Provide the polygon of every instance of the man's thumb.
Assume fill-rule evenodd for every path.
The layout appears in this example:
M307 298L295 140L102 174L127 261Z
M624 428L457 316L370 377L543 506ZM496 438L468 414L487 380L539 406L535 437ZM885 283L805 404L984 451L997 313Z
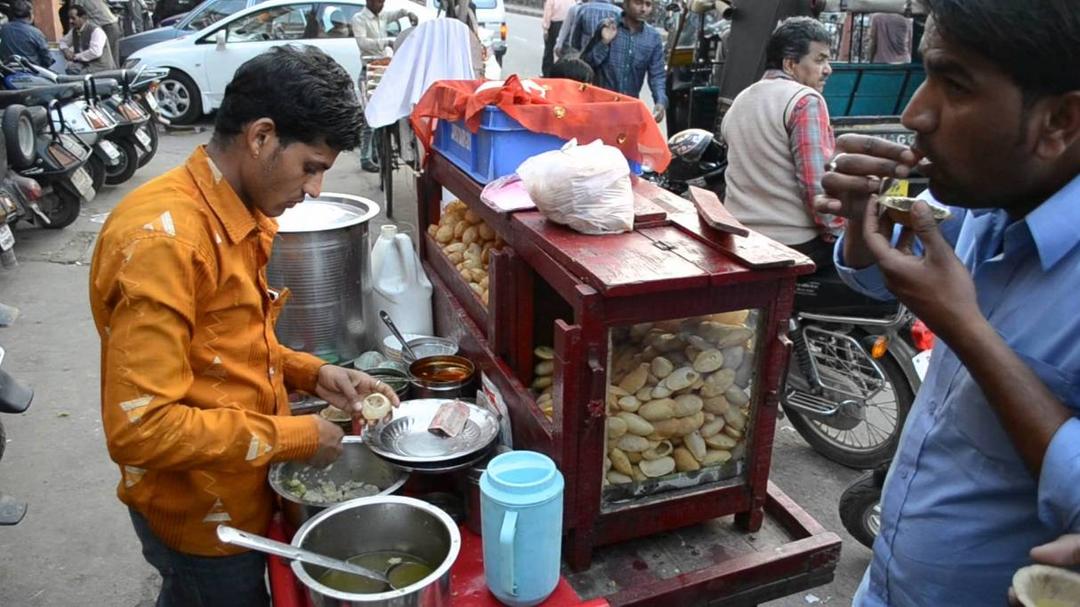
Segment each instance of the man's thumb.
M1080 565L1080 534L1068 534L1060 537L1052 542L1035 547L1031 550L1030 555L1035 561L1047 564L1070 567Z
M914 203L911 209L911 222L913 230L918 237L928 249L940 244L943 239L931 208L925 201L919 200Z

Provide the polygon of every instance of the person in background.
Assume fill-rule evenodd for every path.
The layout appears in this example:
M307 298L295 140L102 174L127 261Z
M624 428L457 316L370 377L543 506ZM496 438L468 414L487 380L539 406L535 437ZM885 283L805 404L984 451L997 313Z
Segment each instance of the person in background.
M584 43L578 39L576 48L570 43L571 39L577 38L576 34L578 21L577 16L582 8L594 0L581 0L581 2L574 4L570 6L564 19L563 25L558 34L553 51L553 56L555 60L574 53L580 54L584 47ZM599 2L611 5L613 15L618 13L611 0L595 0L595 2Z
M550 72L554 61L554 48L565 20L569 11L575 4L575 0L545 0L544 5L542 22L544 49L542 59L542 76L547 77L551 76Z
M58 45L68 64L65 70L68 74L74 75L98 72L115 68L114 62L105 32L91 21L87 11L82 5L74 5L68 10L70 28Z
M197 147L184 164L138 187L113 209L98 238L90 273L90 305L101 342L101 413L109 455L119 466L118 498L126 505L145 558L163 577L157 606L268 607L264 555L219 542L215 530L222 524L265 536L273 510L273 492L267 482L268 468L275 462L303 460L320 467L334 462L341 455L343 430L318 415L292 416L288 391L303 390L360 419L362 397L378 392L397 404L393 390L361 372L331 365L310 354L294 351L278 343L273 326L288 296L266 280L279 216L308 197L319 197L324 176L341 152L357 145L361 112L351 76L329 56L314 47L276 46L241 65L225 90L209 144Z
M840 219L815 212L814 199L822 191L820 181L835 144L827 107L821 93L830 74L830 34L821 22L808 17L793 17L782 22L774 31L766 47L766 71L761 79L737 95L722 122L721 134L728 147L728 167L725 173L725 205L745 226L812 257L820 273L832 267L832 245L843 224Z
M387 34L387 23L408 17L412 25L416 26L418 19L415 14L405 9L399 9L383 13L386 0L369 0L364 8L356 13L352 19L352 30L360 52L362 68L360 78L366 78L366 66L369 61L386 56L387 49L393 46L394 38ZM379 166L374 159L373 131L365 122L361 130L360 149L361 169L367 172L378 172Z
M909 414L882 492L880 529L869 566L853 601L859 607L1004 605L1014 571L1036 560L1076 566L1080 550L1080 325L1075 296L1080 287L1080 113L1080 0L927 0L928 18L921 48L926 77L901 115L902 124L916 135L911 147L871 137L844 135L823 182L822 211L847 216L848 226L834 249L836 266L849 286L879 298L896 297L937 336L928 371ZM919 197L950 207L953 216L937 225L926 201L915 202L910 218L914 228L897 228L879 214L877 194L885 180L908 177L914 168L929 179L929 190ZM1074 606L1080 599L1070 595L1065 602Z
M119 47L119 40L122 36L119 19L111 10L106 0L73 0L74 4L84 8L91 22L102 30L106 35L110 52L109 54L113 61L119 61L120 56Z
M18 55L41 67L49 67L54 61L49 52L48 43L43 33L33 25L32 4L27 0L14 0L11 5L11 13L12 19L0 29L0 60L7 61L14 55Z
M899 14L883 13L873 13L871 17L869 52L872 63L899 64L911 63L912 54L912 34L913 30L912 19Z
M549 77L554 78L563 78L573 80L587 84L593 84L595 76L591 67L584 61L576 57L564 57L555 62L550 71Z
M626 0L620 18L613 18L601 3L593 3L579 11L576 24L580 31L574 35L592 36L599 30L599 41L582 53L581 58L593 68L597 85L631 97L638 97L647 76L654 103L653 116L658 123L663 120L667 103L666 92L666 76L663 41L658 30L645 22L653 7L652 0Z

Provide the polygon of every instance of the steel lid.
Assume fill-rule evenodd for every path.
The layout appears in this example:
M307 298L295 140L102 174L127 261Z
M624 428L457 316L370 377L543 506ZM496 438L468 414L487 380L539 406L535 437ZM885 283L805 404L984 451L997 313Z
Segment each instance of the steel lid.
M366 222L375 216L379 211L379 206L369 199L345 194L325 193L314 199L308 198L300 204L288 209L277 219L279 233L300 233L324 231L346 228Z

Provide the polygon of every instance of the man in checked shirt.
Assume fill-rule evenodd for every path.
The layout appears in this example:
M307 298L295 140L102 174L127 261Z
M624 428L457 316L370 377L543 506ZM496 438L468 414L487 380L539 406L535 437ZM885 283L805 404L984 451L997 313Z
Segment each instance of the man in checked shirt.
M832 271L832 244L843 223L839 218L814 212L814 196L822 193L821 182L826 164L833 154L835 142L825 101L821 94L830 73L830 35L821 23L808 17L794 17L783 21L772 34L766 50L766 70L763 78L739 94L724 117L721 130L728 147L728 167L725 174L725 206L746 226L811 257L821 271Z

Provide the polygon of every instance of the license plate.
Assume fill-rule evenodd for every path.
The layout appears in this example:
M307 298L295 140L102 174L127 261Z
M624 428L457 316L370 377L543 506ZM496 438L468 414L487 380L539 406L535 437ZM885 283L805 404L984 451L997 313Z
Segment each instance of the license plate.
M81 196L88 199L92 198L94 194L93 181L88 172L82 166L72 173L70 179L72 183Z
M119 151L113 143L107 140L101 140L97 144L106 155L109 160L109 164L114 164L119 161L120 157Z
M15 240L11 229L9 225L5 224L0 226L0 250L4 251L8 251L14 246Z
M915 355L912 360L912 363L920 381L924 381L929 366L931 355L931 350L924 350Z
M151 148L151 140L150 136L146 133L145 129L141 128L135 131L136 138L140 144L145 150L149 151Z

